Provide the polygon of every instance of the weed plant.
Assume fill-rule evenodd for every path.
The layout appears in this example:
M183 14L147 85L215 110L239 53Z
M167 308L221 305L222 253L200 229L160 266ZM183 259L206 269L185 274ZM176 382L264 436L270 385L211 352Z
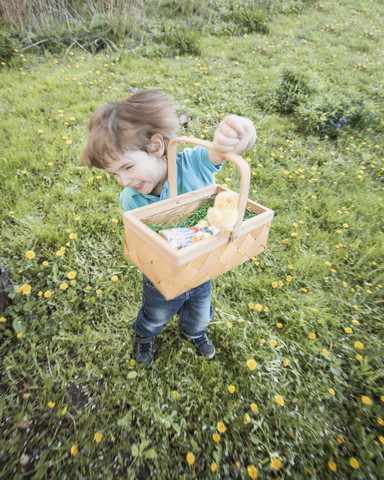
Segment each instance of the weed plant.
M270 3L268 34L252 33L243 36L217 37L204 30L200 36L201 55L185 55L173 58L144 57L126 41L93 55L74 45L64 54L37 55L17 47L12 62L0 71L1 149L0 190L1 264L7 268L9 305L0 315L0 476L4 478L65 478L246 479L251 478L376 480L383 477L384 412L383 343L383 159L382 18L384 11L381 2L303 2L298 14L289 0ZM142 278L138 269L124 258L122 213L118 200L121 189L107 172L87 169L79 163L91 112L100 104L120 99L147 87L161 87L189 117L179 133L211 140L218 123L229 112L251 117L259 131L256 145L244 155L252 170L249 198L276 211L266 252L213 281L212 301L215 313L208 332L216 347L216 357L210 362L197 356L191 342L181 336L175 317L155 340L155 362L149 370L135 365L131 325L141 304ZM271 92L277 91L284 71L305 72L315 89L289 113L268 109ZM218 182L238 191L239 172L227 162L216 176ZM351 117L356 108L356 121L337 126L336 121ZM330 128L337 128L337 135L330 137Z

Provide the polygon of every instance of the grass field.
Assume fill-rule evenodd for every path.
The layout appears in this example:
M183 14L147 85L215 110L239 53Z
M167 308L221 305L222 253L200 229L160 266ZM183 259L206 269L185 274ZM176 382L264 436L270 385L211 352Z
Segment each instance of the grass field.
M384 476L383 273L384 65L383 2L340 0L309 2L288 0L268 13L268 31L230 35L228 24L212 22L203 32L195 17L176 17L189 28L181 42L200 36L200 55L169 55L170 47L144 41L136 50L125 42L92 55L80 48L39 55L16 47L13 63L4 62L0 70L1 194L1 262L10 274L9 305L0 317L0 478L128 479L238 479L257 478L284 479L378 479ZM123 227L118 184L104 172L80 166L79 158L85 142L90 114L98 105L126 97L138 88L162 87L189 116L188 126L180 128L180 134L210 139L219 121L229 112L251 117L258 130L257 144L243 156L249 160L252 172L250 198L275 210L267 251L212 282L215 313L208 332L216 347L216 357L210 362L196 355L192 343L181 336L175 318L155 340L155 362L151 369L138 368L134 360L131 327L141 303L141 273L123 256ZM240 176L228 163L217 176L217 181L237 191Z

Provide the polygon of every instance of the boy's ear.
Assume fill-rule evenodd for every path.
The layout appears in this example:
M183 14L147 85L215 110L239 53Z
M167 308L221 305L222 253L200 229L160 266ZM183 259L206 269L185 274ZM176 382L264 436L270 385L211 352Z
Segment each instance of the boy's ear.
M150 140L151 153L158 157L163 157L165 150L164 140L161 134L153 134Z

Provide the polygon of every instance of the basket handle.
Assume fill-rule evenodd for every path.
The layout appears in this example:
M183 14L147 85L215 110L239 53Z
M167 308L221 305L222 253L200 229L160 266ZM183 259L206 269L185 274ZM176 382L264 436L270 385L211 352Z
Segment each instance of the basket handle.
M238 218L233 228L233 231L239 229L242 223L248 197L250 182L250 168L247 162L240 156L232 152L219 152L214 150L212 142L207 141L190 137L178 137L171 140L168 145L168 168L169 190L169 197L173 198L177 196L177 182L176 159L176 143L186 143L201 146L213 151L236 165L240 172L240 183L238 209Z

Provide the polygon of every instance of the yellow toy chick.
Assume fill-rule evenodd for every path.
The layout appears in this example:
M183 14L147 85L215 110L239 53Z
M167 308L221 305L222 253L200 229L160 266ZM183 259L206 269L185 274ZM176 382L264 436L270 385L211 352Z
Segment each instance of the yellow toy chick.
M238 194L228 191L218 193L215 199L214 206L209 208L207 212L207 216L209 224L214 226L221 230L229 230L233 228L237 220L238 216L238 202L239 198Z

